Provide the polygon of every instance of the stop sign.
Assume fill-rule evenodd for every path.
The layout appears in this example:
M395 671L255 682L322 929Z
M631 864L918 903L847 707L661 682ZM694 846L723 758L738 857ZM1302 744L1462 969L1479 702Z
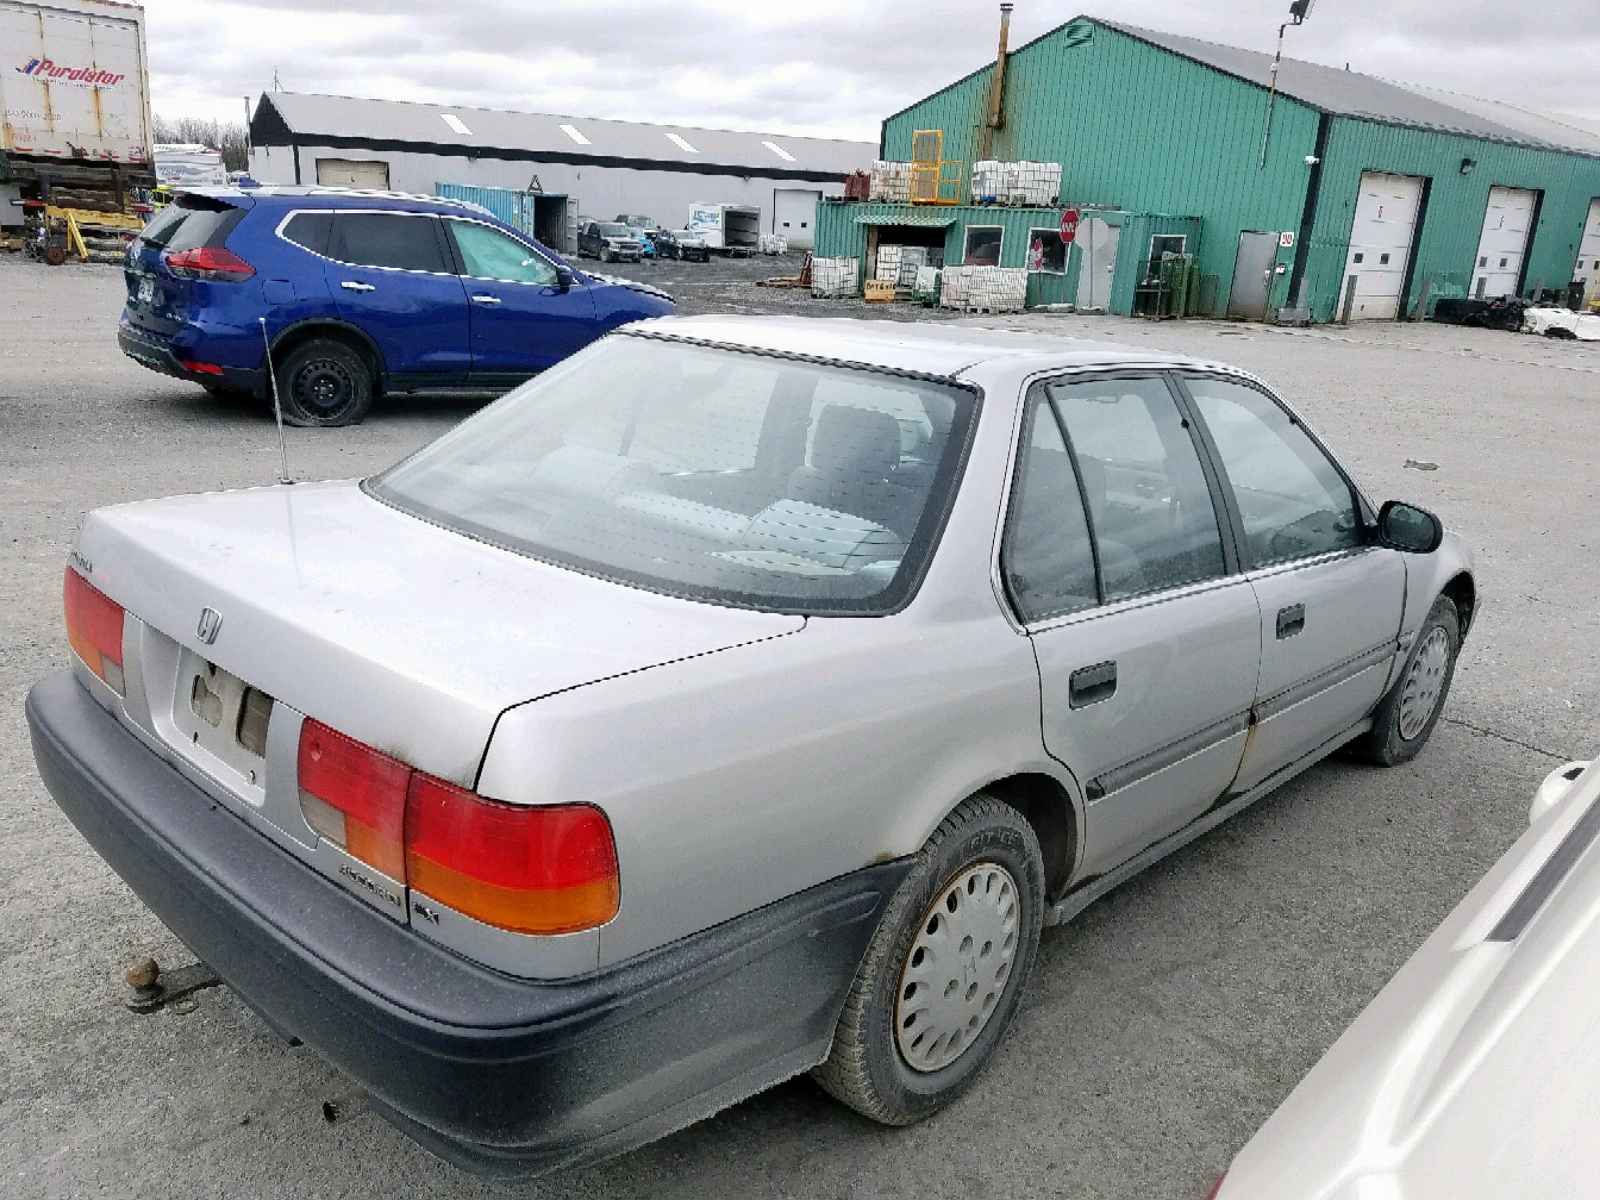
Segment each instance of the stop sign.
M1074 240L1080 217L1079 211L1074 208L1067 208L1062 211L1060 219L1060 231L1063 242L1069 244Z

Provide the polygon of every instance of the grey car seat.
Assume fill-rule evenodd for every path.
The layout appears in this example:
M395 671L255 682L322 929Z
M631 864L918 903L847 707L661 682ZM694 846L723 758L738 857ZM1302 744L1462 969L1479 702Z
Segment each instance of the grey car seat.
M814 425L809 462L792 471L787 492L789 498L856 515L890 529L909 541L921 507L921 493L898 482L894 477L901 457L901 429L894 417L883 411L843 405L824 406Z

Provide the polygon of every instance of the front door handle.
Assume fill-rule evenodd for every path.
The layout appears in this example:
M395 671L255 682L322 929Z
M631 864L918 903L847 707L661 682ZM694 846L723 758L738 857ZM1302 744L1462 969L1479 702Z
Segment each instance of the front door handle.
M1112 699L1117 687L1117 663L1112 660L1075 670L1069 677L1069 707L1075 709Z
M375 286L367 283L347 280L340 283L342 289L363 293L377 290Z
M1294 636L1305 628L1305 606L1301 602L1278 610L1276 621L1276 638L1282 640Z
M498 305L502 301L497 297L486 294L475 294L471 298L474 302L487 305Z

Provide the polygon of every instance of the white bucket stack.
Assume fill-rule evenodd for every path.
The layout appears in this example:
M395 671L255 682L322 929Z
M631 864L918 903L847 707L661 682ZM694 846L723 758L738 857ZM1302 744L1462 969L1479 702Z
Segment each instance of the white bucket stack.
M1010 312L1024 310L1028 278L1027 268L1007 268L983 266L960 265L945 267L942 274L940 302L942 307L968 311Z
M906 204L910 202L911 163L907 162L881 161L874 161L871 172L869 199L873 202Z
M861 259L854 257L842 258L814 258L812 265L812 295L817 298L841 298L858 296L861 291Z
M971 178L971 197L973 202L1028 207L1052 207L1058 202L1061 185L1062 164L1030 161L1006 162L994 160L973 162Z

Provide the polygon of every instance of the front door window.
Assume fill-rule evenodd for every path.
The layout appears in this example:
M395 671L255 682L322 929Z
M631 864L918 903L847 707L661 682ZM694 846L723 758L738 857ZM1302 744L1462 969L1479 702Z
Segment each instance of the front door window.
M1259 566L1355 547L1363 541L1352 488L1300 424L1266 394L1242 382L1201 376L1185 381L1214 441L1240 511L1252 564Z

